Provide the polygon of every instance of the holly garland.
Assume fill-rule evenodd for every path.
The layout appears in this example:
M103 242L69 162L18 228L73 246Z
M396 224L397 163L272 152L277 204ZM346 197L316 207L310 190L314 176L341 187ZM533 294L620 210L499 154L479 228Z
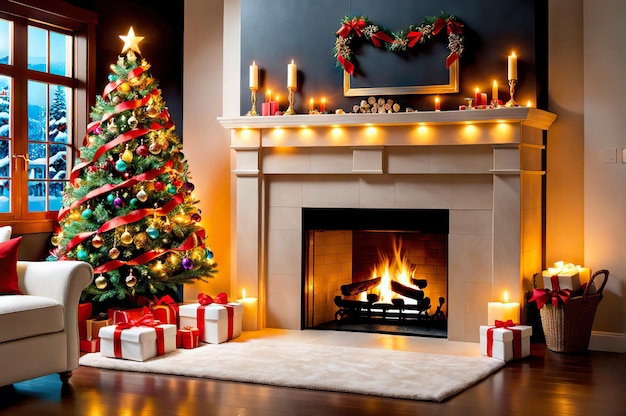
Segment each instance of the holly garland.
M334 55L337 59L337 66L341 66L349 75L354 75L355 64L352 58L355 50L354 46L358 46L357 42L352 41L364 40L370 42L376 47L384 47L391 52L404 52L418 44L422 44L434 39L444 32L444 27L447 35L449 54L446 60L446 69L462 55L464 49L462 32L463 24L459 22L455 16L446 14L442 12L440 17L427 15L420 26L410 25L407 30L402 30L396 33L373 23L366 16L359 17L355 16L351 19L346 16L342 19L342 25L336 33L336 40L334 48Z

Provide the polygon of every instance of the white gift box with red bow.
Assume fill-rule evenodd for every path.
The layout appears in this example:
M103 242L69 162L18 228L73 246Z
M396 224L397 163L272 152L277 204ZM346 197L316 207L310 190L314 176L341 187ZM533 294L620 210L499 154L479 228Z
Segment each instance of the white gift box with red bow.
M482 355L499 359L506 362L525 357L530 355L530 337L532 334L532 327L525 325L519 325L504 327L497 327L493 325L487 326L480 326L480 349Z
M181 328L186 326L195 327L200 330L200 342L217 344L225 342L240 336L242 329L243 304L236 302L217 303L210 301L213 303L206 304L198 303L182 305L179 306L179 324Z

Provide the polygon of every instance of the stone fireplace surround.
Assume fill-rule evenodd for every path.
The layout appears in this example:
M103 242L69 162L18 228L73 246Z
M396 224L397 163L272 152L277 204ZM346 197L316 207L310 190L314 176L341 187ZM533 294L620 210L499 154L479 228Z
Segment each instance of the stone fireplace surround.
M276 117L219 117L222 126L231 130L231 147L234 152L233 172L236 183L235 225L232 230L234 249L233 291L258 298L258 315L244 318L244 329L273 328L302 329L302 207L449 209L448 266L448 340L478 342L478 327L487 323L487 302L501 299L504 290L508 291L510 300L523 303L523 292L529 288L531 276L542 268L542 180L543 132L549 129L556 115L535 108L516 107L491 110L426 112L384 114L300 115Z

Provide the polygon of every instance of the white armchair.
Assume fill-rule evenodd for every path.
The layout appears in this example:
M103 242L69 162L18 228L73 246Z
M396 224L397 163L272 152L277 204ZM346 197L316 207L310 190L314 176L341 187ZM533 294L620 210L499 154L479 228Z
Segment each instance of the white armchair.
M19 278L19 287L23 295L12 295L0 296L0 369L0 386L6 385L58 372L62 381L67 383L74 369L78 367L79 347L77 308L81 293L89 285L93 278L93 269L89 263L77 261L35 262L19 261L17 267Z

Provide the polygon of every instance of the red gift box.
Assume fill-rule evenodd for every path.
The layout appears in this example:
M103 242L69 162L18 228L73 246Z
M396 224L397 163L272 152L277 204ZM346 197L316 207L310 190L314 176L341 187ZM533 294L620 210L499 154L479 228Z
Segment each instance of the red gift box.
M155 298L155 303L151 305L151 311L154 316L156 320L158 320L162 323L173 324L178 326L178 317L179 309L178 304L168 295L164 295L161 299Z
M176 339L176 348L192 349L199 346L199 342L200 330L197 328L189 326L185 326L184 328L177 330Z
M99 352L100 350L100 338L95 338L90 340L84 339L80 339L80 351L82 352L86 352L90 353L95 352Z
M108 317L112 320L112 324L126 323L138 320L145 315L151 311L145 306L141 308L127 309L108 309Z
M79 338L82 339L87 339L87 325L86 321L92 316L92 303L83 303L78 305L78 316Z

